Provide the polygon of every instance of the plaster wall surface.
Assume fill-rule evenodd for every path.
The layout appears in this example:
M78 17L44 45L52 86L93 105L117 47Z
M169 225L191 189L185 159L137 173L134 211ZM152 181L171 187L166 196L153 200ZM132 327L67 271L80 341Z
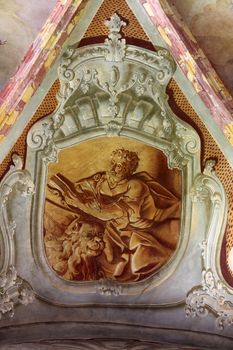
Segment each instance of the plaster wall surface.
M56 2L56 0L42 0L38 1L22 0L8 0L10 1L0 0L0 39L2 43L0 47L0 90L6 82L14 73L18 65L19 65L28 49L45 22Z
M183 19L188 25L192 33L195 37L198 43L228 89L233 94L233 44L232 40L233 34L233 0L169 0L170 4L175 6L180 13Z

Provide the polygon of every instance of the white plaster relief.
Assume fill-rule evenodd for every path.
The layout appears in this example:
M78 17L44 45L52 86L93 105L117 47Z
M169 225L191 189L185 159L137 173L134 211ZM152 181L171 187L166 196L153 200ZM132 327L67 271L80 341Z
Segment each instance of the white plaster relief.
M219 280L215 280L213 272L209 269L210 270L203 270L202 275L202 284L199 286L193 288L188 295L186 301L186 307L185 309L187 317L205 317L210 313L208 312L213 312L216 317L216 321L215 321L217 328L222 329L233 324L233 304L227 300L228 295L227 290Z
M13 214L10 210L12 203L12 196L16 190L23 197L34 194L34 186L29 173L27 170L23 170L23 164L21 158L15 154L12 157L13 165L11 165L10 169L3 178L0 184L0 221L1 247L1 261L0 284L0 319L3 314L7 314L12 317L14 314L15 305L19 303L26 305L34 300L34 294L29 284L20 277L17 274L16 268L13 266L15 262L15 249L14 236L17 228L16 223L12 218Z
M187 317L206 317L211 311L216 317L216 324L217 328L222 329L233 324L233 311L232 294L226 284L221 280L219 256L218 254L221 244L221 239L224 233L225 221L226 203L225 192L214 171L215 160L208 160L203 173L198 176L195 180L192 193L194 203L202 203L204 202L208 204L208 209L212 214L212 219L208 224L205 238L202 243L202 257L203 265L201 285L193 287L187 295L185 309ZM220 231L220 235L215 234ZM204 212L203 218L206 214Z
M215 242L205 259L208 263L204 270L215 269L217 275L216 252L225 224L225 211L226 203L224 191L212 168L212 163L208 162L203 174L200 169L200 141L196 132L173 113L168 104L165 88L175 71L175 64L168 51L163 49L153 52L125 44L124 51L118 41L115 46L116 53L109 58L109 51L105 49L109 42L77 49L70 47L64 55L58 71L61 87L58 97L59 105L53 116L48 117L34 125L28 136L28 166L37 182L37 191L33 202L32 227L37 227L40 231L33 232L33 253L39 278L51 292L48 301L53 302L53 298L65 305L75 306L87 301L96 293L98 302L101 303L113 298L127 305L127 296L144 295L152 290L158 301L168 286L170 277L175 283L175 276L185 276L189 273L190 253L195 260L195 268L192 272L192 277L198 287L202 280L201 261L201 251L196 249L196 242L205 240ZM105 135L131 137L162 150L167 157L168 167L181 169L183 176L183 221L180 246L174 259L170 265L160 271L151 279L142 283L127 285L119 285L111 281L104 281L76 284L58 279L48 266L45 260L40 237L43 230L43 204L47 162L55 161L54 150L60 150L91 138ZM192 288L188 279L184 279L181 289L175 296L175 300L181 300ZM200 228L194 225L195 215L202 215L204 209L206 215ZM193 315L192 294L187 296L187 312ZM43 286L37 286L37 292L44 297ZM46 276L54 282L55 288L45 280ZM58 121L55 128L52 120L58 116ZM42 151L42 159L36 156ZM43 127L51 122L51 127ZM41 269L38 273L38 265ZM117 40L122 40L119 36Z
M23 164L21 159L16 153L12 157L13 165L11 165L9 170L6 174L1 181L0 186L0 226L3 244L0 251L4 251L4 255L3 260L1 266L1 272L5 272L9 266L14 263L14 242L13 238L15 232L16 226L14 219L11 218L8 208L10 206L11 196L15 190L19 192L23 197L33 194L34 190L34 185L31 179L30 174L27 170L22 170Z
M47 163L56 160L54 150L58 151L94 137L103 136L122 136L135 138L163 151L167 157L169 168L177 167L189 175L184 178L184 187L188 192L194 178L200 171L199 159L200 155L200 141L196 132L173 113L168 104L165 89L175 70L175 64L167 50L157 48L158 52L153 52L126 44L125 55L116 54L117 50L122 50L116 44L115 55L109 62L105 43L76 49L72 47L68 48L63 57L58 71L61 87L58 96L59 104L54 115L45 118L34 125L28 135L28 155L27 164L37 184L37 188L33 203L32 219L33 238L33 253L36 265L42 267L41 276L46 275L53 280L57 287L53 291L54 295L59 294L56 299L61 298L62 302L73 305L80 302L80 298L76 301L69 293L65 296L62 289L65 284L69 290L84 296L95 291L104 298L114 296L118 299L122 296L140 293L153 289L169 276L169 266L162 270L150 281L141 282L136 284L116 286L113 281L101 282L101 287L95 282L76 284L58 280L55 274L50 270L44 257L44 251L40 239L43 229L43 205ZM189 198L184 196L183 209L183 223L179 250L172 266L174 270L187 247L190 229L190 214L188 210L191 204ZM34 232L34 227L39 228L40 232ZM57 117L59 121L53 126Z
M35 297L32 289L30 285L25 281L18 276L15 267L10 266L8 270L0 275L0 320L5 313L10 317L14 317L14 310L16 305L19 304L27 305L33 302Z

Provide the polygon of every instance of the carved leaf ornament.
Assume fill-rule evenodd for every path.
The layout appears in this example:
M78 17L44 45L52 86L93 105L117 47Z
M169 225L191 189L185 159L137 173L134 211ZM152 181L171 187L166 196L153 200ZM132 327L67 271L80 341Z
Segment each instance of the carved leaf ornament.
M12 157L13 164L8 172L2 180L0 184L0 230L3 240L1 251L4 251L5 257L3 264L1 267L0 280L0 319L4 314L8 314L11 318L14 314L14 309L17 304L21 304L26 305L34 300L34 294L32 289L29 284L17 275L16 269L13 265L15 252L14 236L16 229L16 225L15 221L9 219L8 208L11 203L11 196L15 190L22 196L31 196L34 192L34 185L28 171L22 169L23 163L21 159L18 155L14 154Z
M226 211L226 202L224 190L215 173L214 168L216 162L213 160L207 160L203 174L199 174L196 178L192 190L192 199L194 203L209 203L209 208L212 212L212 217L216 220L216 224L209 224L206 236L201 245L202 264L203 268L201 285L192 288L187 295L185 308L187 317L206 317L210 312L216 316L216 324L217 328L222 330L225 327L233 324L233 309L232 296L223 281L221 281L215 264L218 241L216 238L216 232L218 229L218 218L224 218ZM224 232L224 224L222 230L222 235Z
M187 163L189 157L196 154L199 150L199 140L191 128L187 128L174 114L167 103L168 97L165 92L165 88L175 71L176 67L174 60L166 49L158 47L156 53L147 50L126 44L126 40L122 38L121 29L127 24L115 13L110 19L105 22L110 34L103 44L89 46L80 48L68 47L62 57L58 72L61 87L57 96L59 104L56 114L45 121L37 124L31 130L28 136L28 145L35 149L43 149L42 157L46 163L56 161L56 137L63 138L76 134L80 134L89 130L103 127L108 136L120 136L125 129L139 130L160 140L168 140L167 144L162 150L168 157L169 167L183 168Z
M61 58L58 73L60 84L60 90L57 96L58 106L53 114L44 118L33 125L27 136L27 150L26 169L22 170L22 164L19 158L14 159L15 167L11 169L1 183L1 214L4 218L1 232L8 247L7 257L2 268L0 283L0 313L13 313L14 304L32 302L33 295L28 283L18 277L14 267L14 246L12 238L17 230L17 220L4 211L13 187L18 189L22 194L32 193L35 181L35 193L31 201L30 224L31 230L28 234L32 243L32 255L30 262L33 273L26 278L38 295L49 302L69 306L75 306L91 301L95 293L100 304L106 302L106 298L116 298L126 306L133 294L142 296L149 291L163 290L163 282L168 278L174 278L176 271L183 263L188 266L186 252L195 248L199 285L192 287L184 276L183 284L187 283L184 295L182 283L177 300L186 299L186 315L191 316L207 316L209 307L216 311L218 327L232 323L232 309L230 303L232 299L220 280L216 262L216 251L224 230L226 206L225 193L213 169L213 164L209 160L203 174L200 168L200 140L194 129L176 116L168 105L168 98L165 88L175 72L176 64L166 49L157 46L155 52L127 44L121 33L121 29L127 24L115 13L106 23L110 33L104 43L77 48L69 46ZM58 278L48 265L44 255L43 238L43 212L48 164L57 161L59 151L74 146L81 142L101 136L122 136L135 139L147 143L160 150L165 154L169 168L178 168L182 175L183 196L182 201L182 231L178 249L172 262L149 280L126 285L103 279L96 282L70 283ZM200 228L195 227L192 216L195 211L199 216L203 209L207 215ZM206 250L202 253L196 249L193 241L190 237L205 243ZM13 289L17 289L16 300L11 293ZM34 277L42 282L39 286Z

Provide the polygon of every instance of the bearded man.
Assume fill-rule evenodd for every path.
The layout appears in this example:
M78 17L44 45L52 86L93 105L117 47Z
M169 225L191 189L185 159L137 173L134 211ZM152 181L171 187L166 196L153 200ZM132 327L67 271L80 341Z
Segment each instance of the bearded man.
M60 174L53 176L50 180L48 187L51 192L57 192L63 203L67 208L82 215L89 222L99 222L104 228L103 236L104 244L103 252L98 259L106 277L115 279L122 282L136 281L144 279L152 274L167 262L176 248L179 239L181 210L179 200L169 191L158 183L146 172L135 173L139 163L138 155L134 152L121 148L112 152L109 169L73 183Z

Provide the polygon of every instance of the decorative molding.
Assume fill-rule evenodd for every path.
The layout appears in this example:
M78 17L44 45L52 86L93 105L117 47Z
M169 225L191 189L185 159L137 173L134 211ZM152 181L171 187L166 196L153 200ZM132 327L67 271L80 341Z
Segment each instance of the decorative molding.
M11 165L9 170L3 178L0 183L0 233L2 237L0 246L0 250L5 253L1 255L1 260L0 273L3 272L3 273L7 270L9 266L14 264L14 253L15 249L14 244L14 236L16 229L16 224L10 213L9 209L11 198L15 191L19 192L23 197L34 194L34 185L31 179L30 173L27 170L23 169L23 163L21 158L16 154L12 154L12 160L13 164Z
M117 103L119 100L118 96L123 93L130 89L137 83L138 77L135 73L129 79L127 83L123 85L118 85L118 83L121 77L121 75L120 71L117 66L112 66L111 69L110 75L110 79L107 81L101 82L98 76L100 76L99 75L98 71L94 69L92 74L93 78L92 79L93 83L95 86L109 95L109 101L108 110L109 114L112 118L116 118L119 112L119 107Z
M0 233L2 236L2 243L5 248L1 247L1 251L4 251L3 266L0 266L0 271L5 271L9 265L13 264L14 256L14 236L16 229L16 222L12 219L8 210L8 205L11 200L11 196L15 190L19 192L23 197L30 196L34 193L34 185L31 179L30 173L26 170L22 169L23 163L21 159L17 154L13 154L12 159L13 165L11 165L9 170L3 178L0 183Z
M122 37L120 33L121 27L127 24L115 13L109 21L105 21L110 31L110 32L104 44L94 45L77 49L73 46L68 47L62 57L60 66L58 70L59 79L61 83L61 88L58 97L60 102L67 100L73 93L79 90L86 94L89 90L91 86L91 81L97 84L99 88L110 94L112 101L115 107L116 97L114 87L118 81L113 82L118 78L117 69L119 74L119 66L122 62L133 61L138 64L140 63L153 69L153 80L164 86L166 86L175 71L176 67L175 62L167 50L159 47L157 52L153 52L132 46L126 45L126 41ZM113 63L110 81L101 83L97 77L98 73L98 69L92 69L93 74L83 66L83 62L86 66L89 61L94 59L103 60L108 64L108 70ZM141 96L145 90L140 81L140 74L135 81L135 70L132 76L132 85L135 85L137 79L140 86L136 86L136 95ZM130 88L129 79L127 85L121 84L122 88L118 94ZM94 67L99 66L98 62ZM151 83L151 78L147 81Z
M42 154L42 158L45 163L51 162L55 162L57 159L57 149L54 142L54 136L56 131L60 128L64 121L64 117L62 112L52 117L46 121L43 121L36 124L35 125L28 134L27 141L28 146L36 150L43 149Z
M171 169L175 168L182 169L186 166L187 166L188 161L185 157L185 156L177 146L176 144L172 144L166 147L163 151L166 156L167 156L168 160L168 167Z
M2 237L0 249L3 253L1 258L2 264L0 267L0 319L4 313L12 317L14 314L14 306L19 303L26 305L34 300L34 298L32 290L29 284L20 277L18 276L14 266L15 254L15 248L14 237L17 228L15 220L11 216L12 196L16 190L23 197L34 194L34 185L31 179L30 173L27 170L23 169L23 163L21 158L17 154L13 154L12 158L13 164L0 183L0 233Z
M120 33L121 29L121 28L126 26L126 23L120 19L120 18L115 12L110 19L110 20L105 21L105 25L107 26L109 30L109 34L107 39L105 41L106 48L107 50L106 57L106 61L117 62L121 62L125 56L126 43L125 39L122 39L122 37Z
M106 43L77 48L72 46L64 53L59 65L58 74L60 82L60 90L58 94L58 106L53 115L46 117L33 125L28 135L27 162L28 167L36 183L36 193L33 199L31 214L32 241L33 268L40 266L40 275L50 292L45 295L45 286L36 285L36 293L51 303L55 299L65 305L75 306L88 301L96 293L95 298L101 303L108 302L113 296L117 296L117 302L128 303L130 295L136 295L145 290L155 290L175 270L184 254L188 243L188 238L191 227L191 218L188 209L191 204L191 198L183 193L182 211L183 218L179 248L167 265L163 267L147 280L129 284L125 283L119 284L107 281L85 281L74 283L59 278L50 268L45 257L42 235L44 202L48 161L56 161L56 151L74 146L91 138L106 136L115 136L128 137L145 143L160 150L166 155L169 168L177 168L187 175L183 180L184 193L188 193L195 177L200 173L200 140L194 129L176 116L169 106L166 91L166 86L176 70L176 64L167 50L158 47L156 52L133 46L126 43L122 52L122 39L119 33L121 23L116 24L112 23L108 40L114 32L121 44L115 42L115 56L108 60L109 52L106 48ZM178 299L184 298L184 291L181 290ZM30 283L34 284L34 276L30 276ZM58 119L55 127L54 121Z
M176 123L175 127L176 129L175 133L176 135L179 139L179 143L181 148L184 147L184 152L186 152L190 154L194 154L198 151L200 147L199 140L195 137L194 133L191 133L189 129L180 123Z
M119 123L113 120L111 121L105 125L105 130L107 135L110 136L119 136L122 129L122 125Z
M23 166L23 164L22 160L17 154L13 154L12 159L13 165L11 165L9 170L3 178L0 183L0 207L1 207L5 206L9 198L9 197L13 190L13 188L16 188L20 193L21 191L22 196L25 196L33 194L34 190L34 185L31 180L30 173L26 170L22 170Z
M159 342L155 342L134 340L98 339L89 339L81 340L75 340L42 340L38 342L31 342L16 344L1 346L1 350L50 350L54 349L79 350L114 350L118 349L125 350L149 350L147 349L156 350L193 350L193 347L187 346L183 346L169 343Z
M157 47L157 51L153 52L139 48L133 46L127 45L126 50L126 59L133 59L135 62L144 64L146 63L149 67L153 68L154 72L153 76L162 86L166 86L170 80L176 70L176 64L172 57L167 49L159 47Z
M115 13L107 23L110 30L108 40L103 44L94 45L78 48L72 46L68 47L62 57L58 72L60 83L60 90L57 96L59 103L57 110L53 115L42 120L35 124L29 132L27 140L28 146L36 151L41 150L41 156L44 163L55 162L57 158L57 140L68 138L91 129L95 132L100 126L107 136L116 136L123 135L125 128L139 131L156 138L159 142L169 141L161 148L168 159L168 167L184 169L190 160L200 153L200 143L199 138L192 128L177 118L168 105L168 97L165 92L166 86L176 70L175 62L167 50L157 47L158 52L153 52L126 44L119 33L123 22ZM114 56L109 60L109 53L113 48L114 43ZM106 45L111 45L111 50L106 50ZM122 43L124 43L124 49L122 52Z
M12 266L11 265L7 271L0 275L0 320L4 314L8 314L10 317L14 317L14 310L16 305L19 304L27 305L33 302L35 297L33 291L31 287L28 283L18 276L15 267Z
M168 158L169 167L182 169L187 166L188 160L200 152L200 142L196 133L186 124L175 116L168 104L165 89L176 69L176 65L168 50L158 47L156 52L154 52L126 44L125 40L121 38L120 30L124 23L115 13L107 23L110 32L104 44L93 45L79 48L69 47L62 57L58 72L60 83L60 91L58 95L59 105L56 112L64 114L64 122L60 128L66 138L88 129L103 126L107 135L121 135L124 128L141 131L156 138L170 142L162 149ZM106 45L110 45L110 49L106 50ZM56 139L56 132L51 136ZM32 146L29 140L27 145Z
M222 329L227 326L233 325L233 303L227 300L227 290L220 281L215 279L214 274L210 269L202 271L202 284L199 286L193 288L188 294L186 300L186 305L185 309L187 317L206 317L210 311L216 316L216 321L215 321L217 328Z
M199 201L200 202L205 201L209 199L214 207L217 208L219 207L225 198L225 195L224 190L218 179L214 170L215 164L216 166L216 161L211 159L206 161L205 167L203 173L203 174L198 175L196 179L195 180L194 185L191 192L192 196L192 200L195 202Z
M221 236L216 235L216 232L224 233L224 219L226 216L226 201L224 189L215 173L214 168L216 161L211 159L206 161L205 167L203 173L198 175L194 181L194 185L191 192L193 203L199 204L206 204L208 209L212 214L212 221L208 225L206 235L201 245L202 267L202 279L201 284L191 289L187 294L185 311L188 317L206 317L210 312L216 316L216 324L217 328L222 329L233 324L233 309L232 296L228 291L226 286L220 279L218 269L215 262L220 260L217 255L219 244L221 244ZM205 216L205 212L203 212L203 216Z
M99 294L106 296L118 296L122 294L122 287L120 284L108 279L102 279L98 281L98 285L97 290Z

